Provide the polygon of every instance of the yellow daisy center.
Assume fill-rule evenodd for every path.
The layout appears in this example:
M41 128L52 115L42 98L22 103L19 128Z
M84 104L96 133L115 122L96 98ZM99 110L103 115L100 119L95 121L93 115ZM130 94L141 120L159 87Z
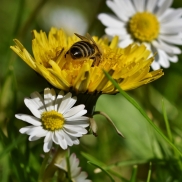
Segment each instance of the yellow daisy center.
M45 111L47 112L43 112L41 116L41 120L45 129L53 131L60 129L62 129L64 124L64 118L62 114L55 111Z
M156 16L154 14L147 12L138 12L130 19L129 24L129 30L135 38L141 41L147 41L149 42L153 40L158 37L159 32L159 28L160 26Z

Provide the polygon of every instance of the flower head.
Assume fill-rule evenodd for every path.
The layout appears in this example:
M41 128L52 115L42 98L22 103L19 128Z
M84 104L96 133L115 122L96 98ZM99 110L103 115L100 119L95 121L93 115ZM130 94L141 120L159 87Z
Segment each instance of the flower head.
M124 49L117 47L118 42L118 38L115 36L109 45L107 38L99 39L97 37L93 37L93 41L97 46L101 54L99 56L99 60L95 61L94 57L84 56L80 59L74 59L70 56L69 51L73 44L79 41L81 36L79 37L75 35L71 36L66 36L63 30L59 30L55 28L52 28L47 36L45 32L40 31L40 33L34 30L33 32L34 36L32 43L32 48L34 57L31 56L21 43L17 40L15 40L16 45L11 47L28 65L42 76L55 87L66 91L70 90L79 93L87 93L91 94L96 93L106 93L113 94L118 92L103 72L103 70L107 71L123 90L130 90L155 80L162 76L163 74L162 70L159 70L150 72L150 66L153 61L153 57L149 57L150 53L144 45L133 44Z
M79 160L74 153L72 154L71 154L68 161L67 162L66 158L63 159L60 164L54 164L61 169L62 169L67 172L70 171L71 179L74 182L91 182L91 180L86 179L87 177L87 173L80 170L82 169L79 166L78 168L79 162ZM68 170L68 165L70 168L70 170ZM69 160L69 166L67 163Z
M161 65L162 67L167 68L170 66L170 62L177 62L178 58L176 55L181 53L181 50L172 44L182 45L182 9L176 9L169 8L172 3L172 0L165 0L161 1L153 0L107 0L106 2L108 7L117 15L115 16L104 13L99 14L98 19L107 27L105 30L106 34L113 36L118 35L120 40L119 45L121 47L125 47L134 42L140 43L144 43L153 53L157 53L155 60L151 65L154 70L159 69Z
M32 141L37 140L42 137L45 137L44 142L44 152L48 152L52 146L52 142L59 144L61 148L66 149L74 144L79 144L78 136L79 138L88 132L85 128L89 126L89 121L87 116L82 116L88 112L84 109L85 105L79 105L72 107L76 101L76 97L70 97L73 95L69 92L65 96L63 91L59 92L57 98L54 89L45 88L44 91L44 100L38 92L31 93L31 98L25 98L24 102L26 106L27 106L34 116L23 114L15 114L16 118L17 118L33 125L25 127L19 129L21 133L29 135L29 140Z

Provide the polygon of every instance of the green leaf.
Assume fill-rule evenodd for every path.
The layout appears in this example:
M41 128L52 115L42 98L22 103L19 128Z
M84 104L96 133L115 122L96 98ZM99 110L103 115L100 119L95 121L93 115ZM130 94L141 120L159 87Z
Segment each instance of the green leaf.
M138 167L139 166L135 165L133 167L132 175L130 181L131 182L136 182L137 173Z
M111 76L105 71L104 72L105 74L112 83L119 91L134 107L138 110L149 123L158 134L159 132L159 134L173 149L182 156L181 150L180 152L179 149L166 137L160 130L150 119L145 112L138 104L138 103L125 92L124 92L116 82L117 81L113 80Z

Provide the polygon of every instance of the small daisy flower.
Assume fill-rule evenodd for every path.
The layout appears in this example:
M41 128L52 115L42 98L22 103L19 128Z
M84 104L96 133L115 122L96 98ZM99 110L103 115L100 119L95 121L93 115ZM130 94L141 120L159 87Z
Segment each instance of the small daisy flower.
M182 45L182 9L177 9L169 8L174 0L107 0L106 3L109 8L117 15L115 16L104 13L98 14L98 19L107 27L105 30L106 34L112 37L118 35L120 40L119 45L121 47L125 47L134 42L140 43L144 43L155 55L156 53L155 60L151 65L154 70L158 70L161 66L167 69L170 65L170 61L176 63L178 60L177 54L181 54L181 50L173 44Z
M26 122L32 124L29 126L27 126L20 129L20 133L29 135L29 141L39 140L41 137L45 137L44 140L44 144L43 148L44 152L48 152L51 148L53 142L59 145L63 149L67 149L68 146L72 146L73 144L78 145L79 143L78 137L81 137L88 132L85 128L89 126L89 121L88 117L84 116L87 112L84 108L84 105L79 105L72 107L76 102L77 98L72 96L70 92L65 95L63 91L60 91L57 96L57 98L54 89L45 88L44 91L44 99L38 92L34 92L31 94L31 98L24 98L24 102L34 116L23 114L16 114L15 117Z
M91 180L85 178L87 178L87 173L82 171L81 172L81 167L79 167L79 160L73 152L69 158L68 162L65 157L64 159L63 159L60 164L55 164L57 167L67 172L70 171L71 179L74 182L91 182ZM70 168L70 170L68 170L68 165ZM69 165L66 163L69 162Z

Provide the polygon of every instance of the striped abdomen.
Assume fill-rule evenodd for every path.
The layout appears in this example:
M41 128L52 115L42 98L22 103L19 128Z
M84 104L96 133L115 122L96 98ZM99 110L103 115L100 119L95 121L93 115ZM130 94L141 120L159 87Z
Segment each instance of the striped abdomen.
M90 43L86 41L78 41L80 42L75 42L77 43L73 44L69 51L69 53L73 59L85 58L90 57L95 53L95 49L93 45Z

